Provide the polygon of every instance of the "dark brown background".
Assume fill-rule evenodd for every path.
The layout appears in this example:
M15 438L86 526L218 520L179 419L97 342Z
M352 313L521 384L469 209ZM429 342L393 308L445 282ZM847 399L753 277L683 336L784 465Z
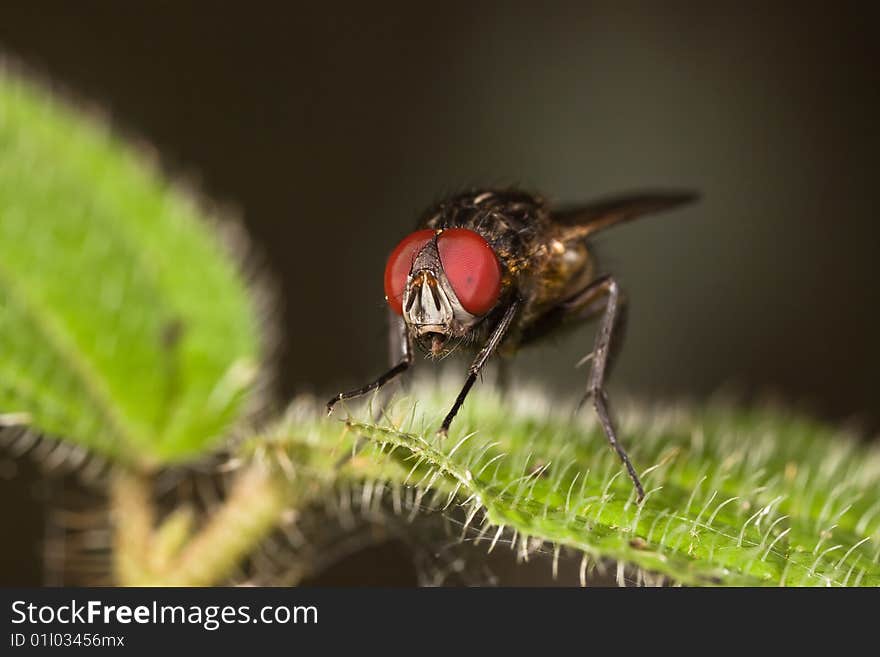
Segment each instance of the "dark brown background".
M412 3L279 9L270 4L82 2L5 2L0 9L0 49L107 111L118 126L155 144L170 175L195 177L205 194L238 207L283 292L283 336L279 398L308 390L325 394L368 378L384 364L382 270L387 253L429 201L468 184L521 184L567 202L644 186L693 187L704 193L702 204L675 214L622 227L601 239L605 265L621 276L632 302L628 342L615 375L615 389L643 397L704 396L731 382L749 396L772 391L832 421L857 420L867 436L880 426L876 378L880 364L875 276L880 99L877 18L838 2L820 11L797 4L747 8L740 3L530 3ZM43 511L32 491L32 467L3 462L0 490L5 528L0 556L0 583L39 583L37 552ZM588 331L521 357L517 374L570 394L583 383L570 365L587 350ZM380 550L325 576L328 583L407 582L410 575L400 550Z

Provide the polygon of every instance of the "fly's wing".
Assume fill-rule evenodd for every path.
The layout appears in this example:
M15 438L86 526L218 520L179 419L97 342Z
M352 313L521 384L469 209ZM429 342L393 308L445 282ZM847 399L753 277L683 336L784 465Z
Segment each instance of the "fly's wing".
M674 191L637 193L602 199L586 205L562 208L552 213L551 217L554 222L569 229L569 237L583 238L616 224L647 214L669 210L694 201L699 197L695 192Z

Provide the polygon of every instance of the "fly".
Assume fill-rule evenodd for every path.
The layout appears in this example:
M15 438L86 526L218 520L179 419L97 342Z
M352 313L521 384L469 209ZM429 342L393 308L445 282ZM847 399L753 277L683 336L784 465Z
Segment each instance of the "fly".
M450 426L485 364L494 355L508 356L546 336L597 318L599 325L590 356L591 368L582 402L590 400L609 443L622 461L641 501L645 493L637 473L618 437L606 390L607 377L621 345L626 315L626 301L614 276L599 273L589 240L599 231L642 215L671 209L695 200L694 193L663 192L626 195L571 208L554 209L540 196L513 189L471 191L449 198L426 211L416 230L399 242L388 258L384 278L385 297L389 307L392 368L363 387L336 395L327 404L328 414L337 402L362 396L384 385L413 366L415 347L434 358L441 358L460 345L477 351L462 388L437 433L447 435Z

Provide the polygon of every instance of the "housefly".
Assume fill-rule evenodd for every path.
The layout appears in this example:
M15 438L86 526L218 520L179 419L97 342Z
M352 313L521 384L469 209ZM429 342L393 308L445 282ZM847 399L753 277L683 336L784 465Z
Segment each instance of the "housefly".
M617 435L605 386L612 362L621 345L627 304L613 275L600 275L591 248L591 238L601 230L642 215L671 209L696 199L695 194L671 192L631 194L570 208L553 208L540 196L514 189L486 189L466 192L440 202L425 212L415 231L402 239L390 254L385 267L384 287L391 320L392 368L361 388L338 394L327 403L328 414L339 401L358 397L377 389L412 367L416 348L437 359L462 345L476 352L463 386L437 433L445 435L485 364L496 353L504 357L551 334L593 319L600 321L590 357L592 363L583 400L590 400L606 437L629 473L640 501L645 496L639 477Z

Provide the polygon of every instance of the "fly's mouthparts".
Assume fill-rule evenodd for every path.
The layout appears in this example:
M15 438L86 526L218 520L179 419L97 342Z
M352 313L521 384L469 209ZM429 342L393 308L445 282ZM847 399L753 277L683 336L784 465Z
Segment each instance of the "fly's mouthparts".
M438 333L430 333L431 341L430 352L432 356L437 357L443 353L444 347L446 340L446 336Z
M409 301L407 305L407 311L411 308L417 297L421 294L423 289L426 289L431 295L436 310L441 310L440 292L438 290L438 281L430 271L424 270L417 273L411 283L411 288L409 296Z
M404 308L404 316L411 325L422 328L426 333L428 329L436 328L445 329L452 320L454 315L452 305L434 273L429 270L421 270L413 274L405 291Z

